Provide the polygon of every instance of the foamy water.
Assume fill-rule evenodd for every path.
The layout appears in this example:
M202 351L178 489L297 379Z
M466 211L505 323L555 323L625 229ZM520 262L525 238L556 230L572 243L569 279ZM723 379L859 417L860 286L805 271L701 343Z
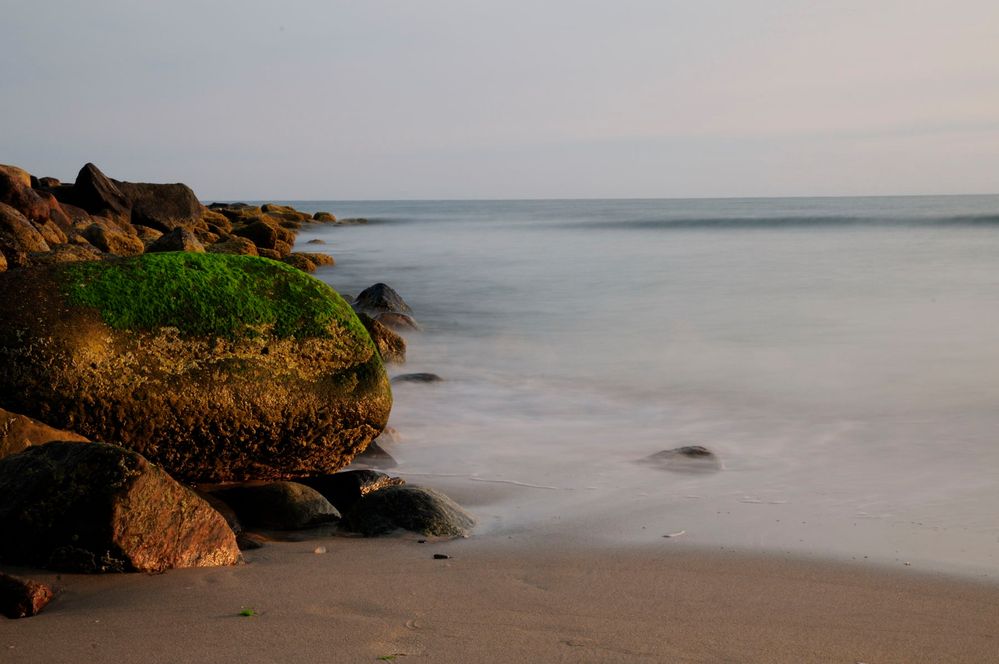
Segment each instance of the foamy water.
M329 251L338 264L316 274L350 296L378 280L393 285L411 305L425 331L408 335L410 363L391 372L431 371L447 379L438 385L397 385L391 423L405 440L389 449L399 462L398 475L446 489L472 506L482 521L480 534L528 537L555 533L585 539L695 544L795 552L988 573L999 569L999 197L948 198L631 201L296 203L299 208L370 218L369 225L306 227L299 237L299 249ZM634 463L659 450L694 444L711 448L725 465L719 473L680 474ZM319 236L326 246L305 244Z

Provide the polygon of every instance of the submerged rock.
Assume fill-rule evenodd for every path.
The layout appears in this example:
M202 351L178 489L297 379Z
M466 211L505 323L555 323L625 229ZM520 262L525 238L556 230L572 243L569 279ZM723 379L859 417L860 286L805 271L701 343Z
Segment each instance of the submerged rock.
M386 312L374 315L375 320L385 326L397 331L407 331L405 330L418 331L421 329L413 317L407 314L391 312Z
M640 460L641 463L654 466L666 470L680 472L713 472L721 469L721 463L719 459L713 452L702 446L686 446L658 452Z
M394 458L379 445L377 441L372 441L362 452L355 457L354 463L366 465L375 468L382 468L386 469L396 467L398 464Z
M385 325L374 319L362 311L359 315L360 322L364 325L375 344L382 358L385 363L393 363L404 364L406 360L406 343L405 339Z
M51 587L45 584L2 573L0 573L0 613L10 619L16 619L38 615L54 598L54 593Z
M372 316L376 316L381 313L393 313L412 314L412 310L409 306L396 291L386 284L378 283L363 290L356 298L353 305L356 310L364 312Z
M430 536L455 537L464 536L475 524L475 518L445 495L432 489L406 485L389 487L366 494L344 515L345 524L349 530L371 536L387 534L399 529L407 530Z
M444 379L438 375L433 373L419 372L415 373L409 373L397 375L391 379L391 383L434 383L443 382Z
M336 508L318 491L302 483L284 481L262 484L249 484L218 488L211 494L231 507L243 524L271 529L292 530L307 528L339 519L340 515Z
M104 572L138 571L155 572L178 567L202 567L234 564L240 558L233 533L222 517L192 491L173 480L160 468L134 452L102 443L85 444L52 442L0 460L0 533L0 560L7 563L49 567L65 571Z
M197 482L292 478L308 474L333 472L347 465L384 427L392 404L389 383L374 344L352 310L330 287L288 266L250 256L182 253L154 253L116 261L76 263L0 273L0 405L98 440L113 440L148 457L177 478Z

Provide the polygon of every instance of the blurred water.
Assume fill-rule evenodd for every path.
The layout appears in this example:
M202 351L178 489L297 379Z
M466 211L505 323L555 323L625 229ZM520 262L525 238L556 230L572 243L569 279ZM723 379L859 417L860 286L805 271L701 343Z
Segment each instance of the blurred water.
M399 371L432 371L448 379L443 385L397 385L392 422L406 440L391 449L403 475L459 494L483 518L482 533L521 535L548 531L643 542L685 529L688 543L795 551L999 572L999 343L999 197L922 198L651 201L425 202L294 202L302 210L331 210L341 217L366 216L367 226L310 226L299 235L299 249L330 251L338 265L316 274L351 296L377 280L392 284L412 306L425 332L409 335L409 364ZM682 475L633 463L659 449L701 444L720 454L726 468L716 474ZM328 245L306 245L318 236Z

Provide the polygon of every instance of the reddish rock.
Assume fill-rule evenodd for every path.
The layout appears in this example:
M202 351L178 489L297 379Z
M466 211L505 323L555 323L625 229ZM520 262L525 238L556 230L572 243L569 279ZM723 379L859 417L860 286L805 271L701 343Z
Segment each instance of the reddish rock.
M39 232L50 247L60 244L66 243L68 240L66 234L58 224L48 218L43 222L34 222L33 225Z
M161 571L172 568L230 565L240 560L234 534L221 515L193 492L168 476L164 471L135 452L102 443L87 444L52 442L0 459L0 531L0 560L6 563L48 567L59 570L89 572Z
M106 220L98 218L83 231L83 236L94 246L102 251L119 256L132 256L142 254L145 250L145 246L141 239L136 235L133 228L131 233L122 230L117 226Z
M41 445L53 441L88 442L87 438L76 433L54 428L32 418L5 410L0 408L0 458L6 457L33 446Z
M178 227L164 235L150 244L146 250L148 253L161 252L184 251L196 253L204 253L205 249L194 233L182 227Z
M303 254L293 253L281 259L286 263L306 273L311 273L315 271L317 266Z
M2 573L0 573L0 613L11 619L17 619L37 615L55 597L52 588L45 584Z
M308 259L317 266L328 266L336 264L333 257L324 253L302 252L294 252Z
M31 252L49 252L49 247L43 236L29 221L21 212L6 204L0 202L0 250L10 259L17 254L25 254Z
M49 213L49 207L46 199L41 196L31 188L31 176L21 169L11 166L0 166L0 203L8 204L32 221L38 221L47 220Z

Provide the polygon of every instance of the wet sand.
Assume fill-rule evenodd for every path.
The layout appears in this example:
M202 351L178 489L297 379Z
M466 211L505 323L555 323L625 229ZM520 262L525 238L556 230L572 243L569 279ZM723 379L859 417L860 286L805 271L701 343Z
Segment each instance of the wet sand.
M654 548L584 548L552 538L480 539L421 543L413 536L376 540L339 537L275 543L246 553L247 564L232 568L174 571L160 575L91 576L31 574L57 584L61 594L40 617L0 623L0 661L12 664L23 662L282 662L426 661L431 662L824 662L881 664L999 661L999 584L910 570L699 549L671 539ZM452 558L435 560L435 552Z

